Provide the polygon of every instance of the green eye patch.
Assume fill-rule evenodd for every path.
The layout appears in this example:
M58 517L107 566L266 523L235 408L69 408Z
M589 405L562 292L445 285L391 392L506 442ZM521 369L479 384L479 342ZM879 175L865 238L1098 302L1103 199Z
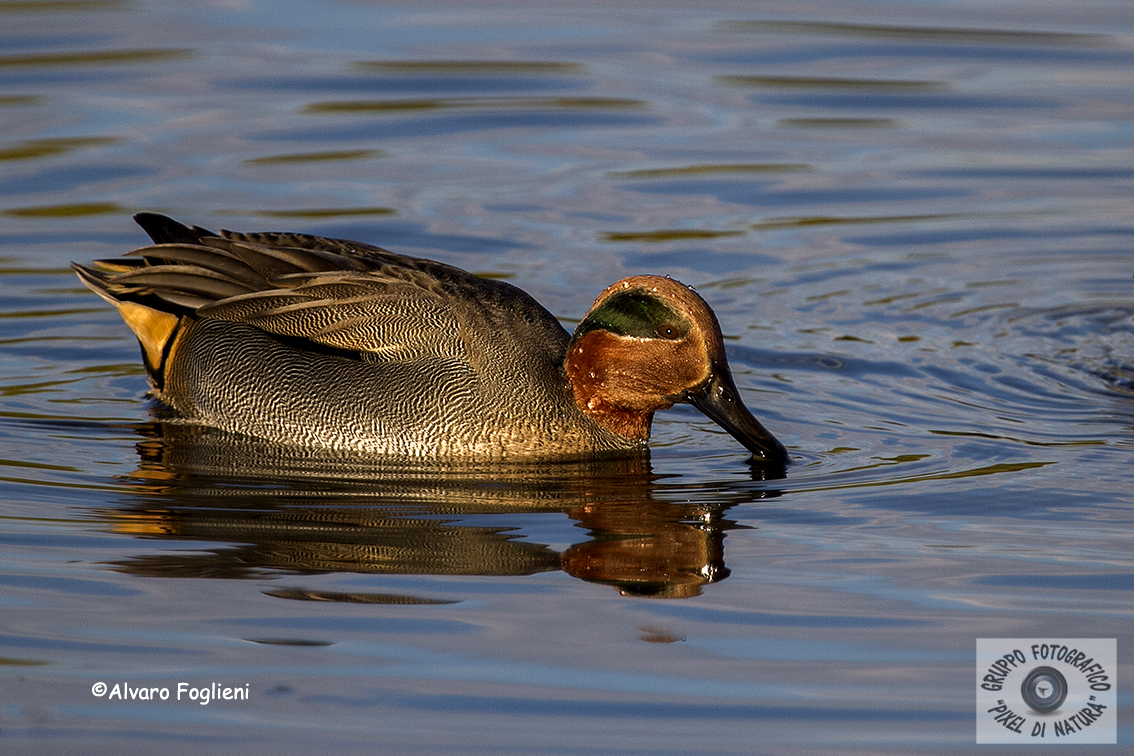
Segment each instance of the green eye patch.
M631 290L614 294L591 312L578 326L573 338L577 339L594 330L605 330L620 336L641 338L679 340L687 336L690 330L690 324L683 316L662 300L648 292L640 290Z

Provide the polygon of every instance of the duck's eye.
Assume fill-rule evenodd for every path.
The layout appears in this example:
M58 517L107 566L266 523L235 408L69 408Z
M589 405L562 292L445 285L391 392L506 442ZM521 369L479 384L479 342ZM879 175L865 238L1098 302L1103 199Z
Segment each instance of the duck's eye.
M619 336L647 339L681 340L689 334L691 326L682 315L651 292L632 290L625 292L617 292L597 304L579 325L573 338L578 339L594 330L603 330Z

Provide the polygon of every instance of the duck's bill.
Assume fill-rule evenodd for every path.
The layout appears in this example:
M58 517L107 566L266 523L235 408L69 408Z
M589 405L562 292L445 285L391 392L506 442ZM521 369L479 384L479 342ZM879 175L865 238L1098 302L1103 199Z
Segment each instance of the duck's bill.
M743 403L727 369L716 371L700 389L691 390L685 397L687 401L723 428L753 454L755 461L765 464L785 466L791 462L785 448L751 413Z

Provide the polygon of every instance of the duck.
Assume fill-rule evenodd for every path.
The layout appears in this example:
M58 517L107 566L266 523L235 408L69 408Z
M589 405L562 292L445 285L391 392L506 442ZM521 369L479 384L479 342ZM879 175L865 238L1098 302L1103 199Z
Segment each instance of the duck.
M709 304L690 287L663 275L633 275L605 288L571 334L528 293L504 281L481 277L444 263L397 254L365 243L293 233L214 232L147 211L134 217L153 242L116 258L72 265L83 284L114 306L139 341L152 396L181 421L284 444L349 451L396 460L535 462L636 454L646 451L654 412L688 402L734 437L759 465L784 466L791 462L786 449L747 409L731 375L719 323Z

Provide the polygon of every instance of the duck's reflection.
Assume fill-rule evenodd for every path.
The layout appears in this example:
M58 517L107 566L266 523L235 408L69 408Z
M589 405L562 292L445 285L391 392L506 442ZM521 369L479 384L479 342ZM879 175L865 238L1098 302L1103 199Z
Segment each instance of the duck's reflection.
M376 467L356 457L280 446L207 429L158 423L144 427L147 439L137 446L143 460L129 481L136 490L118 507L106 511L116 531L144 537L209 542L208 550L139 556L115 564L119 569L145 576L239 578L332 572L457 575L522 575L560 569L584 580L611 585L626 595L677 597L696 596L705 585L728 577L723 557L724 533L737 525L723 515L730 505L771 495L759 486L709 493L680 489L651 471L648 457L528 466L431 469ZM517 516L534 512L565 513L587 532L590 538L561 552L518 536ZM409 598L285 589L268 593L291 599L347 601L397 601Z

